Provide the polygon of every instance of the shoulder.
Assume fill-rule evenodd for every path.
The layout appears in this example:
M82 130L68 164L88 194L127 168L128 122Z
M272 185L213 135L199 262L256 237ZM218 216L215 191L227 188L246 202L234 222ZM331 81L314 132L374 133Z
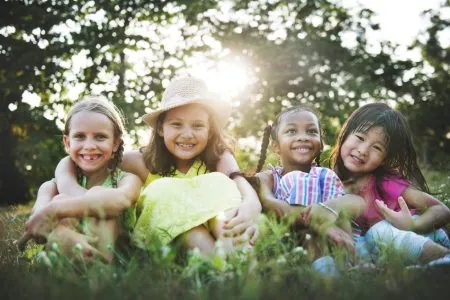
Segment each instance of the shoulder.
M122 164L121 165L121 169L127 172L132 173L136 175L140 178L141 181L145 181L145 180L148 175L149 171L145 164L144 158L142 153L137 150L133 150L131 151L126 151L123 156Z
M269 181L273 180L273 177L271 172L269 171L265 171L261 172L257 173L256 172L255 177L259 178L259 180L264 181Z
M142 180L136 175L132 173L127 172L123 172L123 173L119 182L118 181L118 186L121 187L131 187L134 189L139 189L142 185Z
M381 188L387 193L397 193L401 194L402 193L411 185L410 181L404 178L397 176L385 176L381 181Z
M221 155L217 164L216 171L221 172L227 175L227 176L233 172L236 172L241 171L240 170L239 166L235 158L232 153L228 151L223 151L225 152Z

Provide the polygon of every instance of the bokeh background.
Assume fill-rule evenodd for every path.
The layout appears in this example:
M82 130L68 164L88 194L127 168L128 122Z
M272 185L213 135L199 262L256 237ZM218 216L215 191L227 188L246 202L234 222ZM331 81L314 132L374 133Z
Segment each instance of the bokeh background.
M64 155L61 130L65 115L73 102L88 94L100 95L114 102L126 116L128 134L126 138L127 149L143 146L148 142L150 132L139 117L158 105L162 92L172 78L188 74L204 78L212 90L233 103L233 114L227 129L237 140L237 156L243 170L251 173L256 164L262 131L280 110L293 105L309 103L320 112L328 147L332 146L341 126L351 112L361 105L372 101L383 101L402 111L410 122L422 166L439 170L448 175L450 166L450 70L450 1L429 0L361 1L260 0L256 1L224 0L173 1L117 0L78 1L60 0L1 0L0 5L0 205L27 203L33 200L40 184L52 177L56 164Z

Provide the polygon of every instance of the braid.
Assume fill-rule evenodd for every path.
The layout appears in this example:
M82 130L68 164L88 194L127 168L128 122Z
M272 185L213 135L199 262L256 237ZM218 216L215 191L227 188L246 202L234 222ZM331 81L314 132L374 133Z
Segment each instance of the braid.
M113 188L117 188L118 184L117 179L117 168L122 161L123 154L124 150L124 143L122 139L118 148L114 155L113 159L111 161L111 173L110 171L111 180Z
M321 150L317 156L316 155L315 162L317 167L320 167L320 159L322 151Z
M261 147L260 159L259 159L256 171L256 173L259 173L261 171L266 159L267 154L267 150L271 133L272 129L272 127L271 125L267 125L264 130L262 142Z

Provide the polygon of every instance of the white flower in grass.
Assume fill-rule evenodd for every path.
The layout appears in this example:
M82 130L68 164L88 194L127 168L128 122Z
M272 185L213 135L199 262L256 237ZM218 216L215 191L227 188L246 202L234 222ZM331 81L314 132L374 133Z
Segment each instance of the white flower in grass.
M57 243L53 242L51 245L51 249L57 252L59 248Z
M276 262L279 264L285 264L287 262L286 258L282 255L281 255L277 258Z
M307 233L306 232L305 239L307 240L311 240L311 235Z
M161 247L161 254L163 258L166 258L169 254L171 250L171 247L166 245L165 245Z
M83 246L79 243L76 243L73 248L75 250L73 251L81 252L83 250Z
M46 252L44 251L42 251L38 254L37 259L38 261L48 266L48 267L52 267L52 263L49 257L48 257Z
M297 254L301 253L301 254L305 251L303 247L299 246L297 247L295 247L292 251L292 252Z

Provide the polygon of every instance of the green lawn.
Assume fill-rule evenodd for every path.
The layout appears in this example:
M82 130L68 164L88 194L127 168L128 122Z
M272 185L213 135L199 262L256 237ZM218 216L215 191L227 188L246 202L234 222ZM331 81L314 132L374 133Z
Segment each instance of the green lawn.
M322 278L312 271L303 250L297 246L289 233L286 225L269 222L263 235L251 253L237 253L226 260L218 258L207 260L202 258L194 253L182 262L176 260L174 249L156 247L149 253L136 251L118 256L114 264L109 266L97 263L88 267L81 264L73 264L51 252L45 258L52 262L53 267L47 267L26 258L15 248L14 241L21 235L29 207L0 208L0 269L1 299L49 298L56 299L96 299L100 298L117 299L170 299L174 298L197 299L276 299L281 298L310 299L366 299L396 298L409 299L430 299L430 297L448 298L450 290L450 266L430 269L407 269L402 266L401 256L386 251L386 260L376 271L353 270L344 272L339 278ZM450 199L450 174L434 171L425 173L432 190L438 193L436 197L442 200Z

